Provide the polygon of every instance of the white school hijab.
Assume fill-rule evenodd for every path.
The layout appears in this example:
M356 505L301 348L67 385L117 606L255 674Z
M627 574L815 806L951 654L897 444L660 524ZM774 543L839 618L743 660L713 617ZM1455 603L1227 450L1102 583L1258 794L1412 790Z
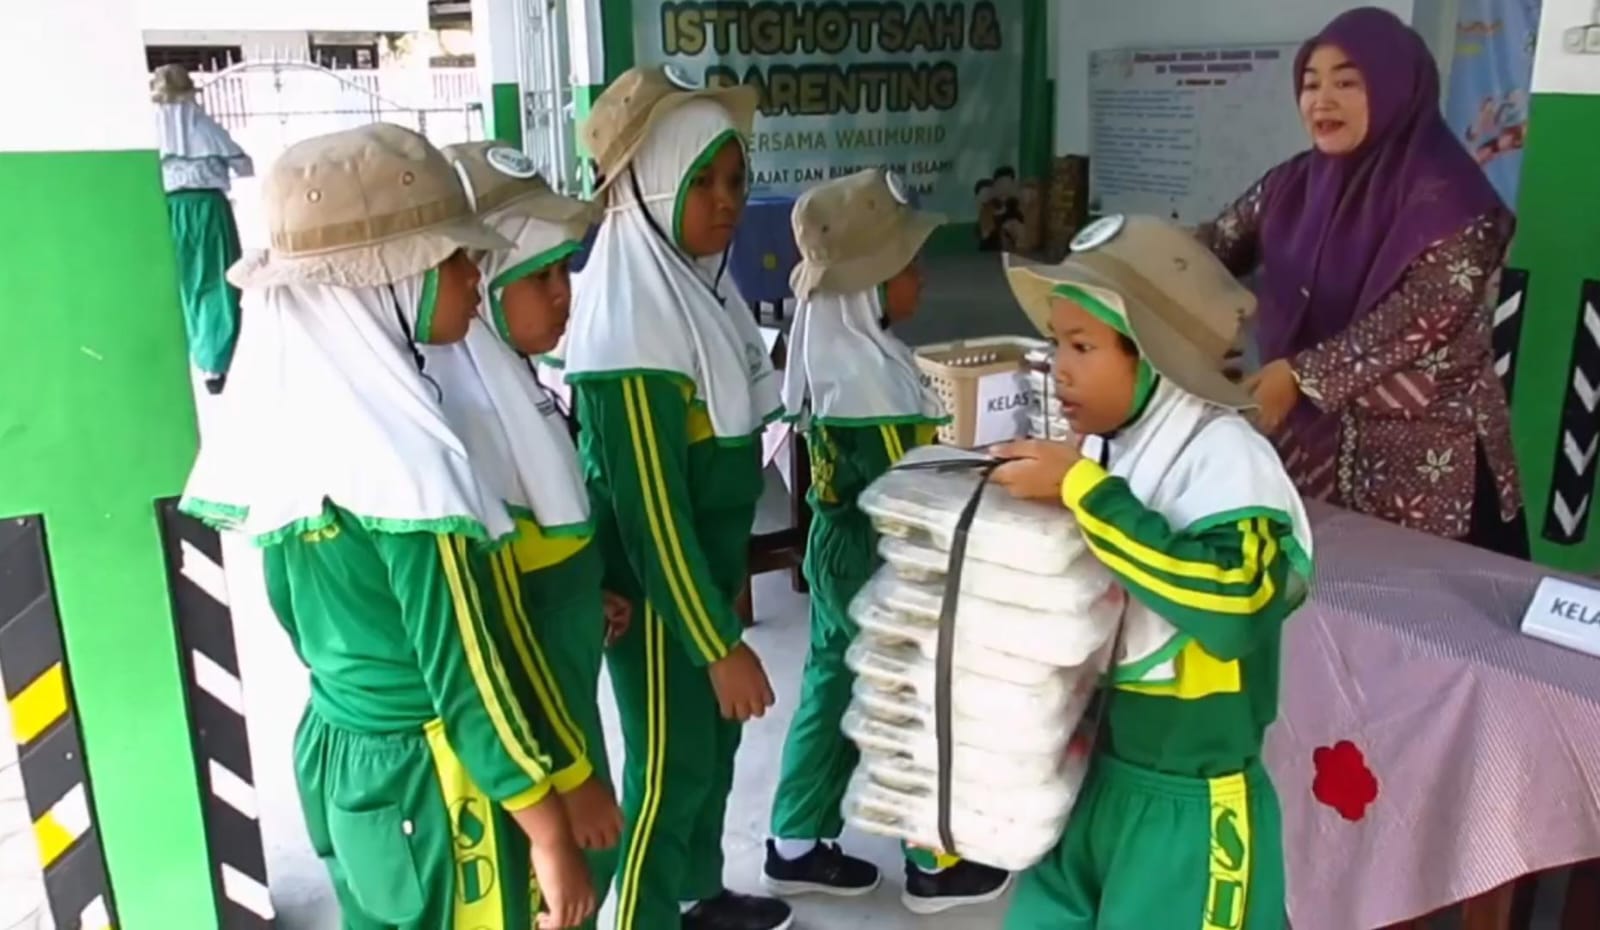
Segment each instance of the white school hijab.
M552 397L538 384L533 368L497 332L491 286L509 269L526 268L529 274L564 256L566 245L576 246L561 226L504 210L484 217L485 223L515 243L512 250L486 253L480 260L482 303L465 339L458 344L424 347L427 371L441 385L444 412L463 439L474 467L517 516L533 519L545 537L587 535L592 532L587 493L576 448Z
M247 290L243 302L250 325L243 330L212 434L207 436L184 493L183 510L221 527L240 530L263 545L332 523L328 502L353 514L365 527L388 532L450 532L495 542L515 533L514 519L500 495L474 466L465 441L448 420L431 385L418 370L406 332L415 333L427 286L426 275L417 275L389 286L360 288L302 285Z
M675 214L681 191L705 160L736 130L725 109L711 100L694 100L655 125L629 168L636 175L643 202L636 199L632 180L622 176L610 189L610 204L582 273L575 279L573 313L564 345L555 353L571 382L598 375L649 372L679 375L693 382L698 400L706 404L714 436L728 440L748 439L782 411L778 380L753 315L727 276L717 279L723 256L694 259L652 229L645 210L665 236L675 235Z
M1289 557L1302 583L1308 582L1313 550L1308 520L1299 495L1286 474L1274 449L1242 416L1206 402L1176 386L1170 379L1161 379L1141 416L1110 438L1087 437L1083 454L1098 462L1104 454L1109 473L1124 479L1138 499L1166 519L1175 531L1196 530L1253 516L1272 516L1293 528ZM1176 680L1176 656L1192 639L1134 598L1128 599L1116 665L1116 682L1159 684Z
M782 395L789 416L804 423L809 418L825 425L872 425L943 421L948 418L940 400L924 385L911 349L881 325L884 310L879 288L847 294L813 292L797 309L791 331Z
M159 150L161 156L191 159L215 158L225 161L240 177L249 177L253 172L253 161L222 127L193 99L155 104L155 118Z

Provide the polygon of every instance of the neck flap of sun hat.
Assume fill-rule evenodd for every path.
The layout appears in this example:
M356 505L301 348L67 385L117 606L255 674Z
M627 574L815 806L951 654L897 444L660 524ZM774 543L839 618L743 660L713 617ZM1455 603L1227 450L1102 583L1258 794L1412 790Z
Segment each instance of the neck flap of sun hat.
M1124 479L1135 496L1179 531L1197 532L1220 525L1261 518L1276 520L1292 528L1288 556L1297 573L1291 584L1307 584L1311 578L1312 535L1300 497L1280 464L1274 448L1242 417L1187 392L1170 379L1158 378L1143 409L1130 424L1111 437L1090 436L1085 439L1084 454L1105 464L1111 475ZM1192 638L1133 598L1126 608L1114 679L1120 685L1160 687L1173 684ZM1138 545L1117 528L1080 512L1078 522L1091 539L1124 548ZM1254 581L1253 569L1267 562L1272 551L1249 552L1242 567L1221 571L1241 582Z
M938 220L912 210L910 189L893 173L866 171L820 185L807 192L794 207L793 222L804 265L814 266L817 274L807 274L797 265L796 276L806 274L791 332L782 393L789 416L804 424L809 418L826 425L878 425L904 423L942 423L949 418L939 399L925 386L911 350L886 328L886 298L883 285L910 263ZM828 286L833 278L850 279L864 289L840 292ZM855 275L827 275L834 267L855 271Z
M938 397L925 386L911 349L881 325L884 310L879 288L847 294L814 292L798 307L792 326L783 389L788 415L803 424L809 419L826 425L853 426L947 422L948 415Z
M159 152L163 157L192 159L215 158L237 162L249 159L242 148L191 97L154 104Z
M721 276L725 255L696 260L685 253L676 240L684 198L695 174L728 142L739 139L728 113L714 101L694 99L656 123L623 177L610 187L610 207L575 286L572 320L563 347L556 353L571 380L657 372L692 380L699 401L705 403L716 438L745 441L781 412L779 384L754 316L731 283Z
M534 521L546 537L588 535L591 531L588 497L576 448L552 397L539 384L529 366L480 319L474 321L465 339L456 344L424 347L428 371L441 387L443 413L464 443L474 468L517 516Z
M515 532L512 514L471 461L465 441L451 426L440 405L438 383L420 369L416 341L428 331L437 295L436 271L360 289L305 283L247 290L243 298L250 323L241 337L218 414L185 489L183 509L216 525L241 530L263 545L328 526L333 519L329 504L348 511L365 526L383 532L447 532L495 542Z

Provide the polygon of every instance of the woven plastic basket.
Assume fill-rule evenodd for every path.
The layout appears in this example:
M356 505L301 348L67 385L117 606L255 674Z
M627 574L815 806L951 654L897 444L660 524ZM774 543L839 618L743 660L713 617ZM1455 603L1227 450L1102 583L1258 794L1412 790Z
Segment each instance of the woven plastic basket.
M952 420L940 429L940 443L971 449L978 435L978 402L980 382L986 377L1001 375L1016 375L1024 370L1026 356L1031 351L1049 345L1041 340L1014 336L998 336L929 345L916 349L917 362L925 380L939 395ZM1027 432L1026 411L1021 412L1015 437Z

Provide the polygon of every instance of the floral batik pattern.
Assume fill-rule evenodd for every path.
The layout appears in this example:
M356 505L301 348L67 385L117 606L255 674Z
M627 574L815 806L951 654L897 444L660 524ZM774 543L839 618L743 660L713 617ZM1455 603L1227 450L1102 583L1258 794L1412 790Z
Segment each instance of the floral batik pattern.
M1510 216L1498 211L1483 215L1454 235L1433 244L1408 267L1399 284L1380 304L1337 336L1290 357L1304 396L1322 412L1337 416L1339 434L1334 463L1286 453L1285 464L1302 492L1414 529L1447 538L1463 538L1470 532L1479 445L1496 481L1502 518L1511 519L1522 506L1512 447L1507 401L1493 366L1490 314L1493 287L1510 232ZM1253 270L1260 259L1257 240L1263 184L1259 184L1197 233L1223 262L1239 275ZM1295 449L1294 436L1279 436L1279 449Z

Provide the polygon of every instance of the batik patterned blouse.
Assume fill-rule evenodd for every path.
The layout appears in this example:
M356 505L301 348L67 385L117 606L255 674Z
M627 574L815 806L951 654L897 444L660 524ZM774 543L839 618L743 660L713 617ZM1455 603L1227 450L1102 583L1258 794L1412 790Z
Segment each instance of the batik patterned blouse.
M1395 289L1374 309L1337 336L1289 357L1305 399L1339 419L1338 453L1332 458L1306 455L1289 428L1274 439L1301 493L1437 536L1462 539L1471 531L1478 447L1482 449L1498 490L1501 516L1510 520L1522 506L1511 440L1508 405L1494 365L1490 339L1491 303L1511 229L1510 215L1497 211L1482 216L1454 235L1433 244L1412 263ZM1260 261L1259 236L1263 181L1200 230L1201 239L1237 276L1252 273Z

